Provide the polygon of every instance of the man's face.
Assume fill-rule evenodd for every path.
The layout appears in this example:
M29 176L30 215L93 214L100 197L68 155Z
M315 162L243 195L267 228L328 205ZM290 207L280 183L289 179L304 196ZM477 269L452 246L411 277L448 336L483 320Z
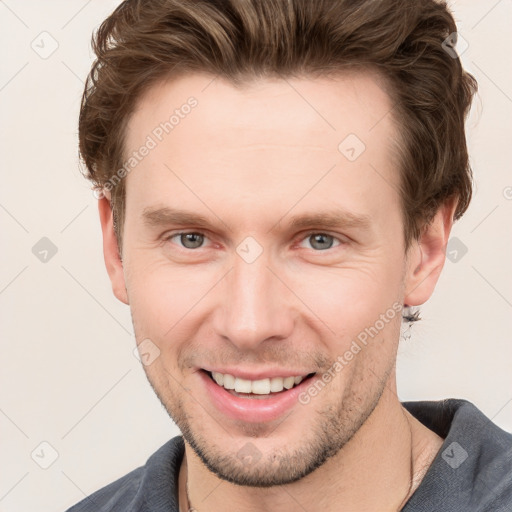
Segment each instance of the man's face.
M390 148L397 134L389 112L393 105L371 75L349 75L336 79L263 80L241 90L220 79L198 74L156 86L143 97L128 125L125 153L129 156L151 138L157 143L126 178L126 219L123 240L124 280L138 344L144 341L151 363L145 367L149 381L188 441L211 471L225 479L247 485L272 485L294 481L312 471L347 443L377 406L385 385L392 380L401 320L395 304L403 304L407 264L404 256L403 225L398 194L399 173ZM264 394L238 395L213 382L208 371L264 381L254 385L238 381L239 390L259 389ZM179 122L159 142L155 129L193 96L198 105L180 110ZM270 383L274 390L287 383L277 377L310 376L293 389L268 393ZM176 210L205 218L205 223L175 215ZM297 220L319 215L327 217L308 224ZM331 368L331 381L322 387L322 375ZM347 362L346 351L354 353Z

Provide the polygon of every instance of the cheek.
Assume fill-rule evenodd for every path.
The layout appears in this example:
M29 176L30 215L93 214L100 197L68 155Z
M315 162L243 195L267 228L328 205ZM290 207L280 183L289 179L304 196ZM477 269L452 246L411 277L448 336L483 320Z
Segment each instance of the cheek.
M344 344L366 327L373 325L380 315L390 308L400 295L401 276L396 264L396 258L377 250L370 255L354 257L350 263L345 262L342 267L327 267L304 262L290 265L283 269L277 269L277 274L281 275L286 287L277 282L272 291L281 294L280 305L292 315L294 310L302 311L302 319L307 319L315 330L324 330ZM228 289L219 282L228 269L217 265L177 265L163 259L154 259L146 250L135 250L128 253L124 263L127 287L133 319L137 329L137 339L148 337L162 341L176 338L179 334L188 336L206 320L205 316L224 303L226 298L222 296Z
M390 309L389 316L394 317L398 302L400 302L402 277L396 264L386 263L386 258L373 258L365 261L361 260L341 268L324 268L303 266L286 274L289 285L306 307L314 313L316 317L330 328L332 334L344 339L373 324Z
M186 317L190 315L201 301L208 293L216 281L213 269L187 268L179 268L175 266L170 266L168 262L146 262L142 253L139 257L133 258L126 262L126 281L132 315L139 335L159 339L170 337L174 335L178 328L184 328Z

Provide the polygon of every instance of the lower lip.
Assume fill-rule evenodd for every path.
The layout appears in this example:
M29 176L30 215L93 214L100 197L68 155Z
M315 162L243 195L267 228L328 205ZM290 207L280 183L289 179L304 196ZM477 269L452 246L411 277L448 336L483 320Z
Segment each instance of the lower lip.
M205 386L210 399L221 413L235 420L253 423L260 423L269 422L280 417L298 403L298 397L302 391L306 389L311 383L312 378L308 378L292 388L278 393L272 393L266 398L244 398L233 395L222 387L215 383L205 371L202 370L198 372Z

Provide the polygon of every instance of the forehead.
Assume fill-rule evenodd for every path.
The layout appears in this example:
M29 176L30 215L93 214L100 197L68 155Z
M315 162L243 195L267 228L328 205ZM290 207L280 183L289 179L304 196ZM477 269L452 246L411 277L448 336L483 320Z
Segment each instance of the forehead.
M370 73L349 73L334 78L259 79L239 88L222 79L202 74L192 74L157 84L141 97L127 127L125 142L126 158L146 144L152 147L127 176L127 196L133 195L132 203L141 211L157 204L164 205L172 202L175 207L195 206L207 212L205 201L215 202L217 211L228 205L250 216L267 207L267 201L285 209L299 203L304 208L335 202L356 213L371 215L391 201L397 203L398 172L390 149L398 136L391 115L393 105L377 76Z
M224 146L234 142L238 147L246 135L246 142L256 141L271 142L274 136L284 136L292 144L320 134L328 137L324 145L335 143L349 130L364 139L379 124L381 134L391 128L392 117L387 115L394 109L390 98L385 91L384 79L374 71L346 72L328 77L279 79L275 78L260 78L237 85L222 78L200 73L184 75L158 83L145 92L139 99L126 131L126 144L128 148L140 138L171 119L173 112L177 114L171 122L174 135L179 137L180 131L187 135L186 124L193 130L198 138L205 135L214 142L221 140ZM236 137L228 137L230 131L238 128L245 130ZM193 97L198 108L189 109L187 105ZM186 123L181 123L187 117L191 119ZM188 116L189 111L195 115Z

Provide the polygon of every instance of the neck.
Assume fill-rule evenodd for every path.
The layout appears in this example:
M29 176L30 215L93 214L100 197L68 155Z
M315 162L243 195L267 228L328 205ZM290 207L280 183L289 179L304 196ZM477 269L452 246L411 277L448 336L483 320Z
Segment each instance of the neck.
M306 510L322 510L326 512L344 510L387 511L398 512L417 488L441 445L442 439L419 422L402 407L394 391L387 387L376 408L352 439L333 457L312 473L294 483L270 488L241 487L222 480L208 470L186 442L184 459L180 472L179 484L180 494L180 512L197 511L219 512L224 511L226 502L232 504L236 510L247 512L257 512L271 509L286 512L296 512L298 504Z

